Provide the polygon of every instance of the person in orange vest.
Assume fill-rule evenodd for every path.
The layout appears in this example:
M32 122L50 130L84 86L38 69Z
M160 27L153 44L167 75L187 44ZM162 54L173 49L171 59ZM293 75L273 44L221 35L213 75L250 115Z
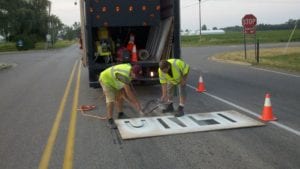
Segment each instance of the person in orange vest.
M167 59L169 60L164 60L160 61L159 66L159 70L158 70L160 82L162 86L162 92L161 101L166 102L167 102L167 107L163 111L163 113L169 112L173 112L174 111L173 102L174 90L176 86L178 86L179 92L179 106L176 113L175 114L176 118L184 115L184 106L186 99L186 83L190 68L190 66L180 59Z
M116 129L117 127L114 121L113 116L113 109L115 104L118 112L118 118L125 118L127 117L123 110L123 97L126 96L131 103L140 114L143 115L142 109L140 103L136 97L130 85L131 84L131 80L137 78L141 72L141 67L138 65L131 66L130 64L121 64L115 65L110 67L106 69L100 74L99 81L102 87L104 94L106 98L106 107L108 122L109 127L112 129Z

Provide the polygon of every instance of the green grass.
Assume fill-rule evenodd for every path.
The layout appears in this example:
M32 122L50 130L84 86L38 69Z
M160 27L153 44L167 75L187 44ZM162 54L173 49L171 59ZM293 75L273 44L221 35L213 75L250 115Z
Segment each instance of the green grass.
M61 48L67 47L75 43L76 41L60 40L56 42L52 48L56 49ZM44 42L39 42L35 44L35 49L41 50L46 48L46 43Z
M0 52L15 51L17 50L15 43L0 43Z
M54 45L54 48L62 48L67 47L77 42L73 40L74 41L63 40L59 40L61 41L57 41Z
M218 45L224 45L239 44L243 44L244 42L244 37L243 33L239 32L226 32L225 34L209 35L202 35L200 40L199 35L187 36L182 36L181 38L181 42L182 46L186 47L189 46L197 46ZM287 42L292 32L292 30L278 30L276 31L257 31L256 37L260 42L261 43L270 43ZM297 41L298 43L300 40L300 29L296 29L293 36L291 40L293 42ZM247 36L247 43L253 43L254 41L254 36Z
M246 62L256 66L274 68L278 69L282 69L288 71L300 72L300 47L292 47L287 49L283 48L262 49L260 52L260 59L259 63L256 62L254 52L253 50L247 51L247 59L244 58L244 51L230 52L219 54L212 57L223 60L228 60L242 62Z
M260 64L264 65L268 67L272 67L286 70L291 71L295 71L300 72L300 51L299 53L295 53L282 55L277 55L269 57L262 57Z
M0 52L17 51L17 49L15 43L8 42L10 43L0 43ZM76 43L76 41L60 40L56 42L53 47L55 49L67 47L75 43ZM35 44L35 46L34 50L41 50L45 49L45 42L39 42Z

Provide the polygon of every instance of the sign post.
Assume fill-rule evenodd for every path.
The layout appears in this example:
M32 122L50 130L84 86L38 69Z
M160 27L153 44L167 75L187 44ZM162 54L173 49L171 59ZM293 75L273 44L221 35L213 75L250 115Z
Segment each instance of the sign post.
M245 59L247 59L247 53L246 36L248 34L253 35L254 33L255 39L255 44L256 44L256 31L255 26L256 28L257 21L256 17L252 14L246 14L242 19L243 30L244 38L244 47L245 55ZM257 47L256 45L255 45L255 51Z

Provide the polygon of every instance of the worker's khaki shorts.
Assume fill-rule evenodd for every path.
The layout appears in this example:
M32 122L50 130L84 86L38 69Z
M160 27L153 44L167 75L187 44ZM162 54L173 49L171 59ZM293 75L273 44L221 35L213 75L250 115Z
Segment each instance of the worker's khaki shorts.
M103 92L106 98L106 103L108 103L115 102L116 98L121 92L121 90L118 90L106 85L100 81L101 87L102 85Z
M167 85L167 93L169 97L169 99L170 99L177 95L180 97L186 97L187 93L186 95L186 85L181 85L179 84L177 85L169 83Z

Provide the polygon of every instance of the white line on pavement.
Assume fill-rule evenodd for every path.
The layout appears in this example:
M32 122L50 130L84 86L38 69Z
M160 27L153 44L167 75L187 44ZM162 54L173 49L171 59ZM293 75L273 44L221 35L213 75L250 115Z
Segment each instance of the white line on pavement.
M231 102L226 100L219 97L206 92L203 93L213 98L229 105L241 110L258 118L260 117L259 115L252 111L248 109L242 107ZM299 131L284 125L278 122L272 121L271 124L273 124L278 127L294 134L298 136L300 136L300 132ZM196 90L196 88L188 84L187 85L187 86L195 90Z
M251 68L264 71L269 72L270 72L283 75L295 77L300 78L300 76L298 75L290 74L276 71L264 69L260 68L252 67Z

